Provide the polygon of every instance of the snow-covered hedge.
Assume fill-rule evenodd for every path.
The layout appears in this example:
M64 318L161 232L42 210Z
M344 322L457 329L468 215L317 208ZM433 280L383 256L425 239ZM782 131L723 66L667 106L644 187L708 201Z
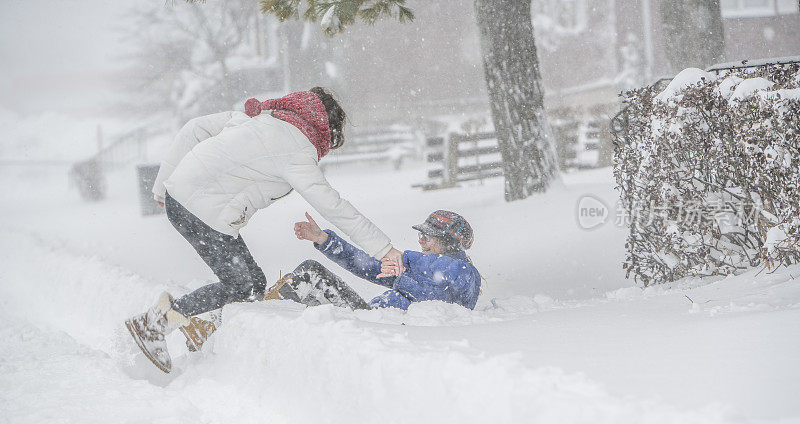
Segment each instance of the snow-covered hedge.
M693 68L682 71L663 89L648 87L624 93L628 104L625 133L615 145L615 175L630 228L624 269L645 285L670 281L686 276L726 275L748 267L763 265L770 267L798 262L800 258L800 63L727 71L717 75Z

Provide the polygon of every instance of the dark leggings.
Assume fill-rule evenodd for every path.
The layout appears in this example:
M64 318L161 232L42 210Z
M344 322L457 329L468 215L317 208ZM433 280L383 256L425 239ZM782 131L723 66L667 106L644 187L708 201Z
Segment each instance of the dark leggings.
M185 316L193 316L222 307L228 303L250 301L263 298L266 285L266 278L262 270L256 263L241 236L237 238L221 233L213 229L192 214L168 194L165 201L166 214L169 220L176 229L191 245L219 279L220 281L202 287L174 301L173 308Z
M321 264L313 260L307 260L302 263L292 272L291 291L280 291L284 297L310 306L314 306L326 303L330 303L338 307L345 307L353 309L370 309L369 305L363 298L336 275Z

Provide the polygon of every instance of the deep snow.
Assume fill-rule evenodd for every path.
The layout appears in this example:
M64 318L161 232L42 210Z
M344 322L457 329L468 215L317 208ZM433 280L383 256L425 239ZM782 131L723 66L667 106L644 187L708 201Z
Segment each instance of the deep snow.
M398 248L416 248L416 233L409 227L437 208L453 209L465 215L476 231L476 243L469 253L487 281L475 312L435 301L416 304L407 313L391 310L353 312L326 306L307 308L287 302L230 305L223 310L224 324L201 354L188 354L177 333L169 338L177 370L165 376L146 361L124 331L121 320L148 307L162 289L178 295L212 280L213 275L163 216L139 217L133 169L110 173L110 199L98 204L84 204L67 184L65 168L0 168L6 199L0 215L0 332L0 422L24 423L43 422L522 422L569 423L800 422L800 356L800 266L771 272L755 270L727 279L683 281L642 291L625 278L621 267L626 229L615 224L613 180L609 169L573 173L544 195L505 204L500 179L446 191L421 192L408 186L424 177L421 167L395 172L382 166L329 169L332 184L390 235ZM271 281L309 257L326 262L312 246L293 238L291 226L307 210L319 218L296 194L257 214L242 234ZM577 221L577 204L587 194L603 201L611 213L605 225L583 231ZM367 298L383 290L339 272Z

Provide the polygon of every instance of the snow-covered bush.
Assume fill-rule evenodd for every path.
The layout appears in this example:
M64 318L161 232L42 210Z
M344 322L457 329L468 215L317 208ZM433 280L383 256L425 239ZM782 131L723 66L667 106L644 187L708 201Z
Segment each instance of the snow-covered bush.
M624 95L628 104L625 129L615 146L615 175L630 228L624 269L645 285L670 281L686 276L726 275L748 267L763 265L770 267L798 262L800 258L800 108L800 64L793 63L727 71L718 75L692 68L682 71L662 90L657 86L628 91Z

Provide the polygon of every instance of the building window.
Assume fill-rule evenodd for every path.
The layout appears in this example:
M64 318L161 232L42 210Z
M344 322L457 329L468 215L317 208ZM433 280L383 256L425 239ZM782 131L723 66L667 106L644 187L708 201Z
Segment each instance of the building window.
M766 17L787 14L798 13L798 0L721 0L721 10L723 18Z

